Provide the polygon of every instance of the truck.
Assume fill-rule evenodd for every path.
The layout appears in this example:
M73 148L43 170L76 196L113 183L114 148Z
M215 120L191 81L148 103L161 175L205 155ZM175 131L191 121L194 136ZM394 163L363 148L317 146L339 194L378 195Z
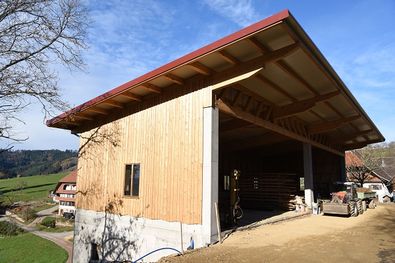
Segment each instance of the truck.
M331 194L332 197L331 200L324 200L322 206L324 214L335 215L341 215L357 217L359 214L363 214L366 204L373 204L369 207L373 209L375 193L373 193L367 189L367 192L365 189L364 191L358 190L358 186L352 182L345 182L341 183L337 183L337 185L340 190Z
M390 192L385 184L376 182L373 182L369 183L364 183L363 186L365 188L369 188L373 193L374 191L380 203L390 202L393 197L393 193L390 193Z

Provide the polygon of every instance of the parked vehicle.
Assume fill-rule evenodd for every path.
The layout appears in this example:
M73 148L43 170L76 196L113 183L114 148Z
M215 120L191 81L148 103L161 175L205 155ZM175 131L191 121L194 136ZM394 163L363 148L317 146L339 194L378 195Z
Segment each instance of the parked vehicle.
M332 193L332 200L325 200L323 203L323 213L326 214L338 215L357 216L363 213L366 206L364 203L368 204L370 208L374 208L375 206L374 200L375 194L367 189L364 191L357 191L358 189L357 185L352 182L347 182L343 183L338 183L337 185L340 191Z
M363 186L364 188L368 188L372 191L375 192L379 202L382 203L391 201L393 197L393 193L390 193L388 189L385 184L381 183L364 183Z
M74 219L75 217L76 216L72 213L68 212L64 212L63 215L63 217L70 220L70 219Z

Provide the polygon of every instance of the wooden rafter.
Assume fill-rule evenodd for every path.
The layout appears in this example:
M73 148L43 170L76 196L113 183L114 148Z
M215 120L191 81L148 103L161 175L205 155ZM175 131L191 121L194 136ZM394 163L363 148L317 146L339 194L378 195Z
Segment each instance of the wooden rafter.
M338 138L334 140L335 141L333 142L340 143L352 140L360 136L366 135L374 131L373 129L367 129L369 130L359 131L354 133L341 136L338 136Z
M79 114L77 115L73 115L73 118L84 120L87 120L90 121L95 119L86 115L83 115Z
M296 130L290 130L289 128L285 128L267 120L265 120L250 113L243 110L237 106L229 105L231 104L221 99L216 101L216 106L222 111L237 118L244 120L261 127L290 138L304 142L309 143L314 146L342 156L343 153L335 149L323 144L313 140L308 137L310 136L305 136L298 134ZM286 125L291 128L293 125Z
M92 112L97 113L103 115L108 115L108 112L106 110L97 108L98 107L94 107L87 109L88 113L89 111Z
M155 85L149 83L145 83L142 85L140 86L145 89L153 92L159 94L161 93L161 88Z
M108 100L101 102L104 104L112 105L111 106L119 108L124 108L123 104L119 102L112 100Z
M195 71L201 74L206 75L211 75L213 72L213 70L199 62L196 61L188 65L189 66Z
M221 122L219 126L220 128L220 132L226 132L241 128L243 128L251 125L251 123L243 120L237 119L232 119L230 120L222 123Z
M239 60L234 57L224 50L220 50L222 51L218 51L218 54L225 60L229 63L235 65L240 63Z
M142 101L142 97L138 95L134 94L129 91L130 92L126 92L119 94L122 96L126 97L135 101Z
M179 85L184 85L184 79L182 79L182 78L170 73L168 73L162 76L166 77L165 78Z
M298 100L294 97L288 92L276 84L272 81L260 74L257 74L256 77L257 78L261 81L266 85L267 85L273 89L280 93L289 99L293 102L295 102Z
M322 95L319 95L315 97L308 99L300 101L295 102L285 106L277 107L276 108L273 114L274 119L277 119L286 117L294 115L298 113L304 112L310 109L316 105L316 103L318 103L329 99L340 94L339 90Z
M312 124L308 126L308 132L311 134L317 134L327 132L336 129L349 123L350 122L360 118L360 115L356 115L356 116L347 117L338 119L336 120L323 122L316 124Z
M280 60L275 62L276 65L286 73L298 81L303 85L311 92L315 95L318 95L318 92L306 81L294 70L284 61ZM248 39L250 43L262 53L271 52L271 49L266 46L258 40L257 39L252 37Z

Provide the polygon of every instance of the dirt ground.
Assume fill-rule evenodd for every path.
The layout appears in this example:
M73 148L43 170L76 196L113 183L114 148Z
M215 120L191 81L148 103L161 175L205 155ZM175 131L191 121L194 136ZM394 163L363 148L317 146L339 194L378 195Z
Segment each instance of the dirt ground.
M261 226L254 229L235 232L222 243L206 248L193 251L182 256L178 256L165 258L160 262L265 262L380 262L384 263L395 262L395 204L387 204L380 206L373 210L369 210L355 218L350 218L330 216L311 216L275 224Z

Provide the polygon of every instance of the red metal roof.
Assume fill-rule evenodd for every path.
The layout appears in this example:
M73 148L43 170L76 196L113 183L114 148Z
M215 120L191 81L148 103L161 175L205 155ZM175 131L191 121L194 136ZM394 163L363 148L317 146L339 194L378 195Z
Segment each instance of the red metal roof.
M47 126L53 126L53 124L72 114L79 112L109 98L121 93L131 87L149 80L176 68L198 58L230 44L253 33L278 22L285 19L290 16L290 12L286 9L278 13L227 36L203 47L190 53L171 62L160 67L137 78L121 85L82 104L58 116L47 121Z
M66 176L59 180L60 183L76 183L77 175L77 170L75 170L73 171Z

